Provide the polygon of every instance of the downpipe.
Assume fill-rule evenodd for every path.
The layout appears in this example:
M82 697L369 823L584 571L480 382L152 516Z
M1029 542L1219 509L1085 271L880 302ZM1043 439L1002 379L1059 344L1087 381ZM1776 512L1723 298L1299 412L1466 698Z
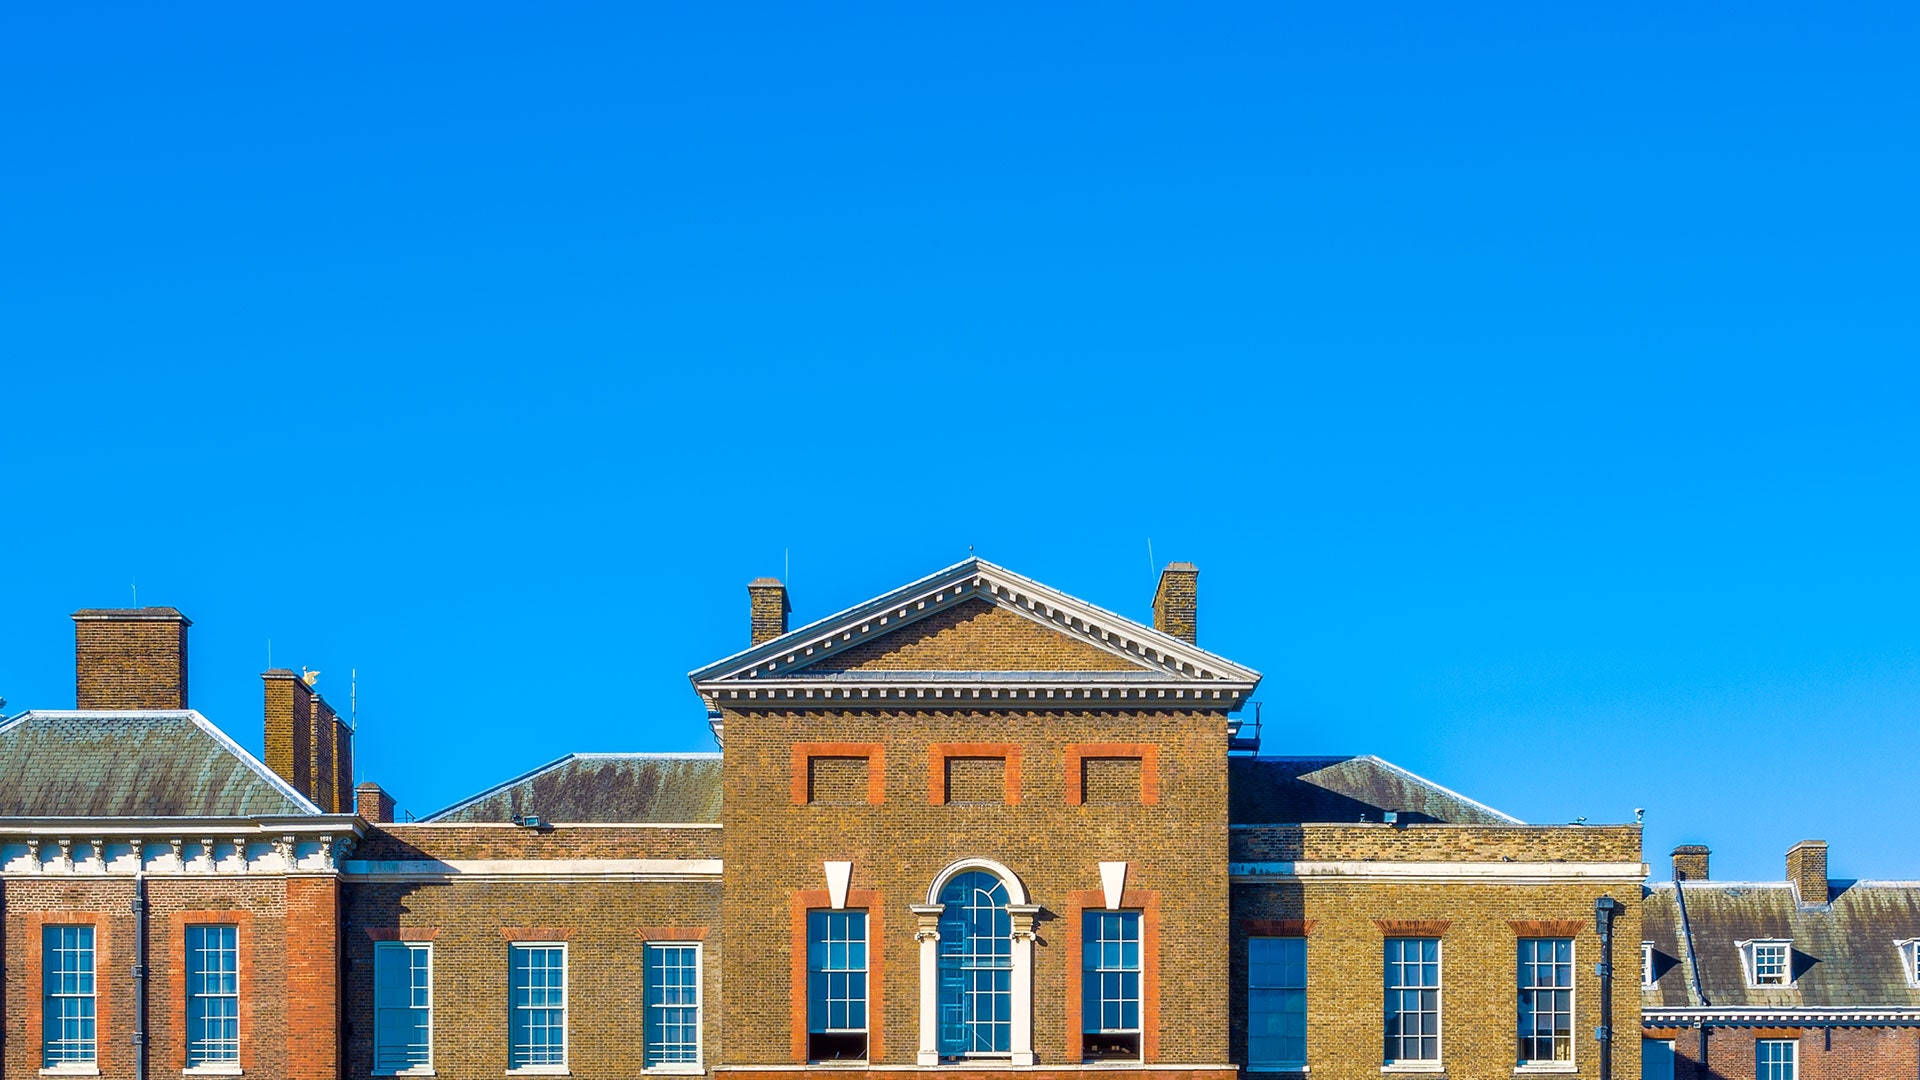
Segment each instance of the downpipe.
M1612 1053L1612 984L1613 980L1612 957L1613 920L1621 906L1620 902L1608 895L1595 900L1596 924L1601 943L1601 957L1595 968L1600 982L1600 1022L1595 1031L1599 1057L1599 1080L1613 1080Z
M146 1080L148 1073L147 1053L148 1049L147 1025L148 1013L148 907L144 869L135 873L132 907L135 925L135 952L132 973L134 981L134 1030L132 1036L134 1064L134 1077L138 1080Z

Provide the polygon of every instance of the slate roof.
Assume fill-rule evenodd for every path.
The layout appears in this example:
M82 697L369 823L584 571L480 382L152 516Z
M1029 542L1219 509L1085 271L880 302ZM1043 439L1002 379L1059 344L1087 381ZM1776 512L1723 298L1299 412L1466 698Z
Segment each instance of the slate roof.
M1834 882L1831 903L1802 907L1794 889L1785 882L1747 883L1706 881L1684 882L1686 916L1699 973L1699 992L1690 974L1674 882L1654 884L1644 901L1644 939L1654 944L1656 986L1642 989L1644 1008L1823 1008L1920 1007L1920 990L1907 985L1897 941L1920 937L1920 882ZM1748 988L1737 941L1791 939L1793 984L1786 988Z
M562 823L720 823L722 783L721 759L719 754L570 754L424 818L429 823L510 823L516 816L535 815L544 821Z
M1372 755L1307 757L1236 757L1230 759L1230 822L1235 825L1378 822L1385 811L1397 811L1402 822L1501 825L1521 824L1519 819L1477 802Z
M103 817L252 817L320 814L319 809L196 711L32 711L0 723L0 818Z

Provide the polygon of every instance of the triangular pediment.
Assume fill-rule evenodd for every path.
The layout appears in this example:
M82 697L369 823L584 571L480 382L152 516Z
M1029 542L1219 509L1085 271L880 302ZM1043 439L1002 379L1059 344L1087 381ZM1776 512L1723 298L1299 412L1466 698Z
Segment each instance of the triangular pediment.
M793 672L917 671L940 672L1079 672L1152 670L1145 664L1036 620L989 599L974 597L856 645L795 668Z
M1204 700L1235 709L1260 678L1258 673L1176 638L978 559L971 559L690 673L694 685L715 705L721 700L897 700L903 697L1013 702L1044 700L1064 705L1099 700L1130 705Z

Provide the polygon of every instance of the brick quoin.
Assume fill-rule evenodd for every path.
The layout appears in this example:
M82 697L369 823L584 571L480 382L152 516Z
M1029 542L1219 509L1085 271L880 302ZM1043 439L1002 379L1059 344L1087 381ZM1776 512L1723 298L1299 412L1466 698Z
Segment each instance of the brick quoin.
M287 881L287 1010L290 1033L285 1055L288 1080L334 1080L339 1074L340 1033L343 1009L340 993L340 899L337 879L331 877L294 877Z

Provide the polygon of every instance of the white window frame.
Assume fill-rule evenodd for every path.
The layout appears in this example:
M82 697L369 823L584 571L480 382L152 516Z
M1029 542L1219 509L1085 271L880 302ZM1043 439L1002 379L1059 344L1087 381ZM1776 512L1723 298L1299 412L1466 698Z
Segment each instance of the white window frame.
M571 960L567 941L514 941L508 945L508 1003L510 1019L507 1035L508 1075L567 1075L570 1071L571 1040L570 1023L570 998ZM562 1061L558 1064L544 1063L513 1066L513 1025L511 1021L511 1010L518 1008L512 1000L512 982L513 956L516 950L551 949L559 949L562 961L561 1004Z
M1760 1060L1761 1048L1765 1046L1785 1046L1790 1048L1789 1060L1783 1063L1789 1067L1788 1075L1780 1080L1799 1080L1798 1060L1798 1039L1756 1039L1755 1044L1756 1076L1760 1076L1761 1064ZM1762 1077L1762 1080L1775 1080L1770 1077Z
M675 1075L704 1074L704 1022L705 1018L704 985L705 967L703 942L696 940L662 940L643 941L641 954L643 969L642 989L643 993L642 1008L650 1015L655 1008L685 1009L686 1005L658 1006L644 999L651 984L653 966L651 954L653 949L690 949L693 955L694 985L694 1060L690 1062L665 1062L653 1065L644 1065L648 1052L647 1033L651 1026L646 1015L641 1019L643 1073L650 1075Z
M183 948L185 956L186 995L183 1018L188 1027L184 1073L217 1075L238 1073L241 1067L241 1050L246 1037L242 1027L240 992L241 968L240 928L236 923L209 922L190 924L183 929ZM233 994L195 991L194 950L186 943L196 931L224 931L232 934L234 945ZM203 1047L196 1052L192 1018L194 1000L224 1000L229 998L235 1001L233 1019L235 1036L230 1054L224 1048L211 1050ZM201 975L204 980L205 970L203 965Z
M1530 941L1550 942L1567 941L1569 945L1568 971L1570 980L1564 990L1568 994L1569 1054L1568 1059L1526 1059L1517 1062L1516 1071L1529 1072L1546 1072L1577 1071L1578 1023L1578 997L1577 993L1579 965L1577 939L1564 937L1554 938L1517 938L1516 943L1516 958L1521 944ZM1534 991L1519 986L1516 973L1516 996ZM1555 992L1562 988L1549 986L1548 991Z
M1920 988L1920 939L1911 938L1894 941L1902 959L1902 966L1908 987Z
M1254 989L1298 991L1304 996L1308 977L1307 966L1308 940L1304 935L1256 935L1248 937L1246 948L1247 952L1248 970L1246 991L1250 997L1247 1004L1248 1027L1247 1072L1304 1073L1308 1071L1304 1048L1304 1039L1310 1035L1310 1028L1303 1032L1303 1057L1297 1061L1255 1060L1252 1049L1251 1018L1254 1014L1251 998ZM1256 987L1254 983L1252 956L1254 941L1298 941L1301 949L1301 983L1297 986L1276 985Z
M915 935L919 948L920 999L918 1065L935 1067L943 1063L939 1049L939 974L938 933L929 924L936 924L945 908L938 897L949 879L970 870L983 870L999 878L1007 891L1009 916L1014 920L1011 980L1010 1055L999 1055L1016 1068L1035 1064L1033 1045L1033 933L1030 923L1040 908L1030 903L1023 883L1007 866L992 859L968 857L949 864L932 880L924 904L909 906L922 927Z
M1739 949L1747 986L1753 989L1779 989L1790 988L1794 982L1792 967L1792 939L1753 939L1735 943ZM1778 981L1762 982L1758 969L1759 952L1763 948L1771 950L1777 948L1783 952L1782 970Z
M1445 1002L1444 985L1445 975L1444 940L1437 936L1415 935L1387 937L1382 940L1382 959L1386 960L1387 942L1395 940L1421 941L1432 940L1436 946L1436 982L1431 988L1423 986L1410 988L1417 990L1433 989L1435 995L1435 1056L1431 1059L1388 1058L1383 1061L1382 1072L1444 1072L1444 1006ZM1383 996L1387 991L1383 984L1382 990Z
M1135 1036L1136 1054L1132 1059L1112 1058L1103 1060L1118 1062L1141 1062L1144 1056L1145 982L1146 957L1144 951L1145 915L1140 909L1099 909L1089 908L1082 911L1082 970L1078 975L1084 982L1086 974L1123 976L1129 974L1135 976L1133 981L1134 993L1132 999L1136 1021L1133 1027L1108 1028L1103 1025L1092 1031L1086 1030L1084 1014L1086 1003L1083 988L1082 1016L1079 1020L1084 1043L1085 1035L1130 1034ZM1090 916L1097 921L1109 916L1118 916L1117 924L1123 928L1130 919L1133 929L1136 961L1130 969L1124 965L1113 968L1102 967L1099 960L1092 960L1095 966L1088 969L1089 950L1098 951L1103 958L1106 952L1099 947L1107 943L1101 938L1088 939L1085 932L1086 922ZM1123 1012L1128 999L1122 990L1121 996L1111 999ZM1101 994L1103 1020L1105 1003L1109 1000ZM1124 937L1115 940L1116 945L1124 942ZM1099 934L1104 932L1104 924L1100 924Z
M827 908L809 910L806 947L810 952L816 942L812 934L812 916L817 913L846 916L857 913L861 916L862 933L861 938L863 962L859 968L818 968L819 973L831 975L859 975L864 1023L860 1027L835 1028L830 1025L832 997L823 1002L830 1014L820 1029L820 1034L843 1035L859 1034L865 1041L865 1050L857 1062L871 1062L873 1008L871 976L874 944L871 938L872 912L866 908ZM817 971L808 963L808 984L796 989L806 995L809 1036L813 1033L814 1016L812 1010L811 977ZM843 1066L854 1063L857 1059L844 1059L825 1063L828 1067ZM852 944L850 936L845 943Z
M98 997L98 927L85 923L44 923L40 942L42 967L41 984L36 991L41 997L42 1019L40 1034L42 1074L63 1074L98 1075L99 1026ZM58 1060L52 1060L53 1048L46 1039L45 1021L55 1001L74 1001L89 1000L93 1035L90 1045L62 1051ZM76 966L72 973L77 976L84 974L89 991L85 993L49 991L46 985L48 975L52 973L51 955L46 946L50 931L60 932L85 930L85 944L69 950L63 946L53 951L77 954L84 951L88 960L84 971Z
M1642 941L1642 951L1641 984L1643 988L1650 988L1657 985L1657 980L1653 974L1655 946L1652 942Z
M374 942L374 989L373 993L374 1025L373 1043L375 1064L371 1076L431 1076L435 1074L433 1066L434 1050L434 954L432 941L395 940ZM380 1067L379 1063L381 1051L379 1017L379 978L382 954L392 955L398 950L406 950L403 957L409 974L409 988L411 981L413 950L425 952L427 977L426 1029L427 1033L427 1062L398 1069ZM418 1007L408 1004L408 1012Z

